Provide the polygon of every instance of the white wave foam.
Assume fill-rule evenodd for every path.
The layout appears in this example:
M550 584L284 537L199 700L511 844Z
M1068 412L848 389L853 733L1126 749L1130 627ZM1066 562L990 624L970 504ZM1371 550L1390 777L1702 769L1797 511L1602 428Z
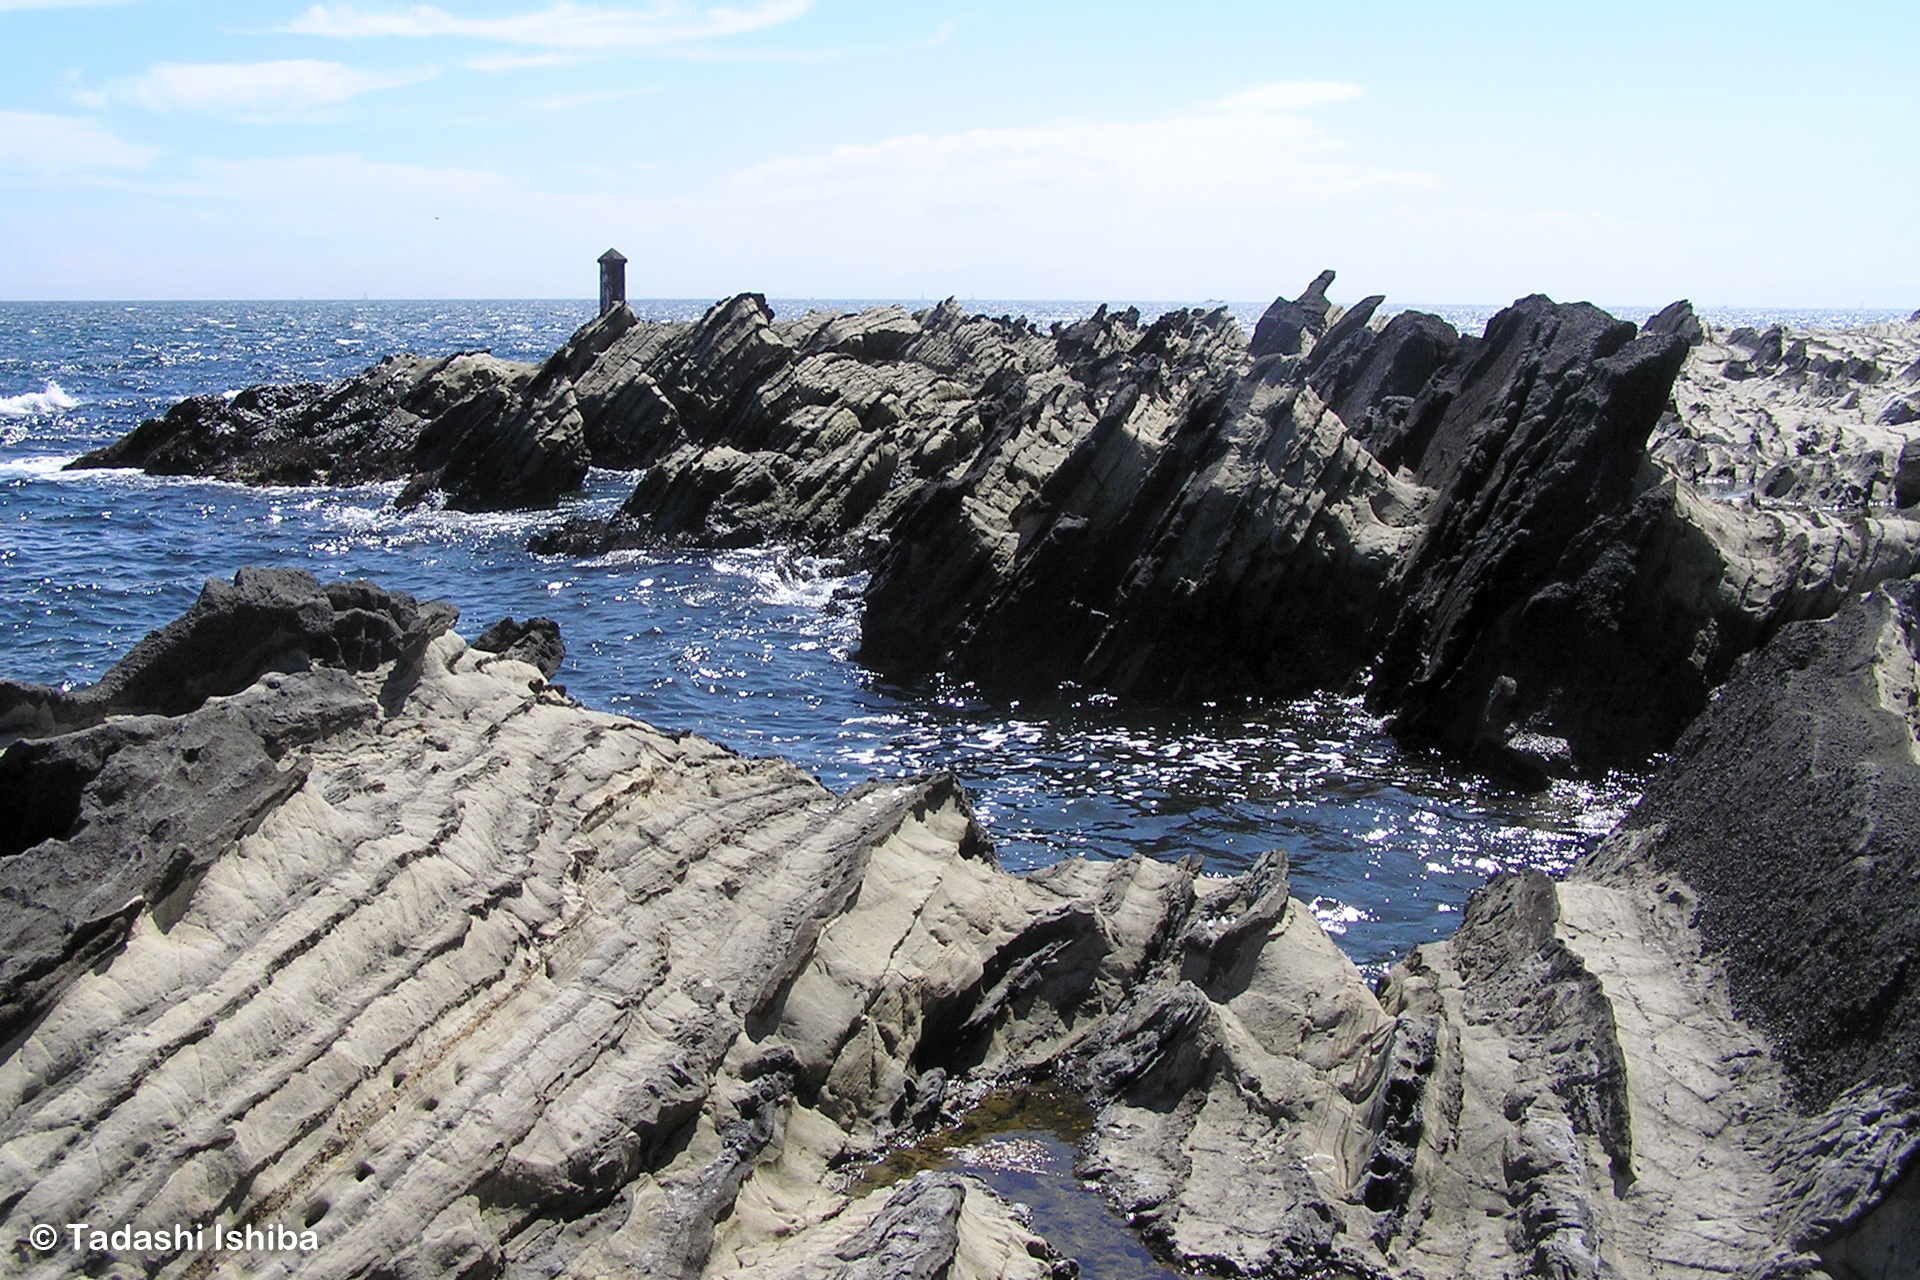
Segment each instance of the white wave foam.
M0 416L19 417L39 415L52 416L77 407L81 402L64 391L57 382L49 380L45 383L43 391L0 397Z
M53 477L64 471L68 464L74 461L76 455L44 456L15 459L0 463L0 476L46 479Z
M719 554L712 562L714 569L723 574L745 578L752 584L760 601L767 604L816 610L824 608L843 589L857 590L864 582L862 575L835 573L844 568L840 561L825 557L794 555L783 548L760 548Z

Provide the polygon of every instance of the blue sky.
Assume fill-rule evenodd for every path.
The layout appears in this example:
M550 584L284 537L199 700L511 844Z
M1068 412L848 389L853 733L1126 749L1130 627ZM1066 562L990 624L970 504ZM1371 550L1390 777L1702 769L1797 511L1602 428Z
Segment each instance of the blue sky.
M1530 291L1618 304L1920 307L1920 95L1912 87L1920 4L1051 3L738 0L724 9L671 0L443 0L438 4L0 0L0 298L588 297L599 251L624 250L634 296L711 297L749 288L784 297L1258 299L1296 290L1324 265L1340 271L1337 298L1380 292L1399 302L1501 302Z

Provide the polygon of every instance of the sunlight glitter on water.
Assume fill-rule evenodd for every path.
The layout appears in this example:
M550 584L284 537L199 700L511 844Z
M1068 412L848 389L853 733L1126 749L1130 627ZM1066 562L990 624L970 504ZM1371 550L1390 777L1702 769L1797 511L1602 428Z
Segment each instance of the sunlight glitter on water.
M323 580L358 577L458 604L469 637L502 615L555 617L569 649L559 680L585 704L704 734L745 753L787 755L837 789L874 777L952 770L962 779L1003 863L1018 872L1076 853L1098 858L1198 856L1209 872L1242 872L1270 848L1288 853L1296 896L1309 901L1351 957L1371 969L1451 930L1465 897L1493 871L1520 865L1562 870L1632 802L1635 779L1514 797L1396 744L1355 699L1330 696L1256 708L1153 708L1070 690L1047 702L994 700L967 686L893 684L858 665L860 579L826 560L772 549L721 552L629 551L594 557L534 557L524 549L531 532L572 514L610 515L633 489L634 473L593 471L584 493L554 512L491 514L391 507L397 484L343 489L269 489L114 472L62 472L58 466L192 391L352 372L366 360L332 341L349 332L380 351L485 333L503 354L544 353L578 321L572 304L343 306L336 311L215 304L198 320L177 308L147 308L121 320L98 309L60 308L46 340L0 332L0 387L39 386L55 376L80 406L8 425L0 450L0 589L9 605L0 625L4 675L54 683L94 680L141 636L189 607L206 579L255 563L305 567ZM129 344L126 325L149 326Z

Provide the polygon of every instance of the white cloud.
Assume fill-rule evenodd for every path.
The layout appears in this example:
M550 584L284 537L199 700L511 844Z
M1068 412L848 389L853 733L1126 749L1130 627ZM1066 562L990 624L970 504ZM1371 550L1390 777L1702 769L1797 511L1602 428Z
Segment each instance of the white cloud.
M575 64L582 61L582 54L544 53L531 55L488 55L467 60L464 65L473 70L491 73L538 67L546 67Z
M104 96L111 100L128 102L156 111L188 111L247 118L282 118L337 104L365 92L421 81L435 74L430 70L379 76L334 63L309 60L288 60L245 64L159 64L136 78L109 86Z
M620 100L656 91L656 86L566 95L533 100L527 104L532 109L545 112L555 112Z
M606 9L561 2L539 11L497 19L463 19L436 7L423 5L396 12L365 12L349 6L315 5L285 29L291 32L341 38L376 36L453 36L546 47L590 49L661 44L748 33L794 20L807 13L812 0L764 0L750 9L718 8L700 10L679 0L660 0L645 9Z
M89 118L0 111L0 170L13 174L72 174L139 169L151 161L157 150L125 142Z
M89 7L99 7L129 3L135 0L0 0L0 11L10 11L44 9L59 9Z
M1021 210L1052 215L1123 213L1129 207L1180 205L1198 209L1207 201L1235 206L1303 200L1419 180L1419 176L1362 165L1341 158L1338 145L1303 114L1305 110L1362 96L1357 86L1323 82L1280 82L1161 117L1132 121L1072 120L933 136L913 133L867 144L845 144L822 154L777 159L751 168L734 179L739 188L757 198L785 203L854 204L893 211L968 208Z

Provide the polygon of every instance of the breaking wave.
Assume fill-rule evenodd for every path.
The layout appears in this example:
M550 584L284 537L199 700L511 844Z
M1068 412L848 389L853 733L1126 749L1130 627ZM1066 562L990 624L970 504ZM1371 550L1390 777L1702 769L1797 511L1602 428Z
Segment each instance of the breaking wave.
M41 391L0 397L0 417L52 416L78 407L81 402L63 390L58 383L48 380Z

